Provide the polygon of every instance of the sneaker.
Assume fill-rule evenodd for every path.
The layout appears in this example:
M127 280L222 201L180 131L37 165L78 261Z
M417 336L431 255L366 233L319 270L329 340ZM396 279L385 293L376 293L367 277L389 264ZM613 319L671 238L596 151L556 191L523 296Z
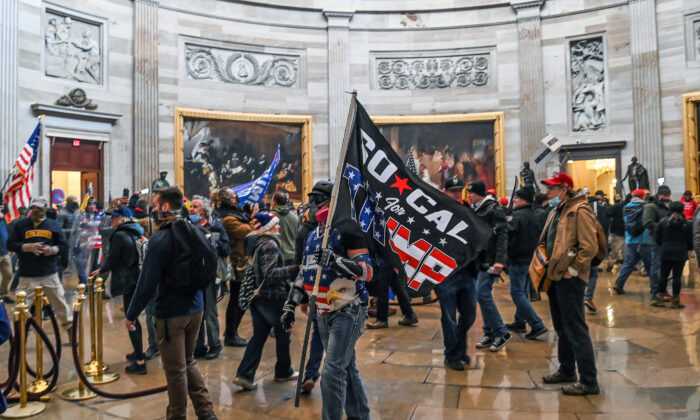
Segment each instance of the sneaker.
M244 378L240 377L236 377L233 379L233 383L239 386L245 390L256 390L258 386L256 382L248 380Z
M511 338L511 334L507 332L504 336L498 337L497 338L493 340L493 343L489 349L489 351L494 352L498 351L503 348L506 344Z
M16 302L14 299L9 296L2 296L1 298L0 296L0 301L5 303L8 304L15 304Z
M198 420L218 420L218 418L214 412L210 412L209 414L201 416L198 416Z
M592 386L586 385L580 382L576 382L576 383L568 385L563 386L562 389L563 393L567 395L579 396L590 395L594 395L599 394L600 390L597 384Z
M527 333L526 324L522 324L514 322L509 324L505 324L506 328L511 331L518 333Z
M484 336L480 341L476 343L475 348L480 349L487 348L491 346L493 342L492 338L488 336Z
M685 307L685 305L681 304L680 299L680 297L674 297L671 302L670 308L680 309Z
M471 364L471 360L470 356L465 354L461 356L461 360L464 365L469 365Z
M129 374L141 375L145 375L147 374L147 370L145 362L141 364L139 364L135 362L133 362L133 363L125 368L125 372Z
M275 377L274 380L276 382L285 382L294 380L298 379L299 375L299 372L297 371L293 371L289 376L285 377Z
M301 388L302 389L302 393L306 394L310 394L310 393L313 389L314 388L318 378L313 378L308 376L304 378Z
M418 324L419 321L417 316L414 311L410 316L408 315L404 315L401 320L398 321L398 324L402 326L412 326Z
M155 358L159 356L160 354L160 352L158 348L153 348L149 347L146 352L145 354L146 358L146 360L150 360Z
M367 322L366 324L366 328L369 329L379 329L388 328L388 322L386 321L381 321L377 320L373 322Z
M584 299L584 304L589 311L589 312L594 313L598 312L597 311L597 308L593 301L588 299Z
M193 355L195 359L199 359L204 358L208 351L207 347L205 346L206 347L201 347L195 348Z
M213 360L218 359L219 356L223 348L219 347L211 347L208 352L204 355L205 360Z
M576 382L577 378L575 373L570 374L565 374L558 369L557 370L549 374L542 377L543 383L548 384L554 384L572 382Z
M135 351L131 353L125 355L125 359L130 362L134 362L139 359L138 358Z
M462 360L449 360L445 359L444 361L444 365L453 370L458 371L462 371L466 368Z
M617 295L623 295L627 293L622 289L623 288L617 286L613 286L612 289L614 294Z
M655 294L653 298L652 297L651 305L657 307L665 307L665 303L664 298L663 296L659 294Z
M548 329L543 325L540 327L535 329L531 329L531 331L525 335L525 338L529 340L535 340L542 335L546 333L547 333Z
M247 345L247 341L241 337L237 335L234 336L229 338L225 338L224 343L225 346L238 347L244 347Z

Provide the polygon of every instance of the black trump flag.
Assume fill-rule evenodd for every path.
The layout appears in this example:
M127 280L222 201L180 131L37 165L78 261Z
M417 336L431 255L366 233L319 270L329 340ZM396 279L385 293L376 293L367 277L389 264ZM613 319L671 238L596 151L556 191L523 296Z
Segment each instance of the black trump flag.
M424 296L434 287L475 259L486 244L491 234L491 229L469 209L428 184L407 168L400 157L391 147L353 95L356 111L348 135L345 155L340 158L339 163L342 167L340 178L335 180L337 194L332 226L350 218L356 221L365 234L372 250L394 267L399 269L399 277L404 279L410 296Z

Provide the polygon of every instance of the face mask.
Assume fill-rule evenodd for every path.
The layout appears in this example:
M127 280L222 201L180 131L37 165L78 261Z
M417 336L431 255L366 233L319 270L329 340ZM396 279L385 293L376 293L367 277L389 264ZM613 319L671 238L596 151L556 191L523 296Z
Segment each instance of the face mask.
M561 200L559 197L555 197L555 198L550 200L549 203L549 205L553 207L557 207L560 204Z
M165 222L165 218L169 217L167 216L172 216L173 212L154 211L152 214L153 220L156 225L159 225Z
M189 216L190 220L194 223L198 223L201 219L201 215L198 213L194 214L192 214Z
M46 219L47 209L45 208L41 208L43 209L36 209L32 210L31 214L31 218L34 223L36 224L40 223L44 220Z

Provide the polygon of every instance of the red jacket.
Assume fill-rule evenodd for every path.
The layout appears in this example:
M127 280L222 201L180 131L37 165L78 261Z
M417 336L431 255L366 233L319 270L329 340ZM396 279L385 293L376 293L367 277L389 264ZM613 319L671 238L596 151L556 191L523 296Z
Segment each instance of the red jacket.
M698 203L692 198L688 201L686 201L685 196L683 196L680 201L684 204L684 209L683 213L688 220L693 219L696 208L698 207Z

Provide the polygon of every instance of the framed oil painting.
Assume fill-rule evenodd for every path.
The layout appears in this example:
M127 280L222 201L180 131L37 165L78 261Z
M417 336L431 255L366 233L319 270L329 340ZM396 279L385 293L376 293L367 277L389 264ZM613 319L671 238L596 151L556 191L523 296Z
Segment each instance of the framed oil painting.
M268 201L275 192L283 190L287 192L292 200L302 201L310 190L313 177L312 170L311 116L255 114L175 108L175 151L176 183L182 186L187 197L197 195L208 196L212 190L240 185L257 178L268 169L279 145L280 158L263 201Z
M504 121L504 112L414 116L377 116L371 117L384 136L404 160L412 151L420 178L438 188L442 188L446 179L453 176L458 176L467 184L478 179L483 180L488 188L495 188L499 197L505 195L505 154L503 145Z

